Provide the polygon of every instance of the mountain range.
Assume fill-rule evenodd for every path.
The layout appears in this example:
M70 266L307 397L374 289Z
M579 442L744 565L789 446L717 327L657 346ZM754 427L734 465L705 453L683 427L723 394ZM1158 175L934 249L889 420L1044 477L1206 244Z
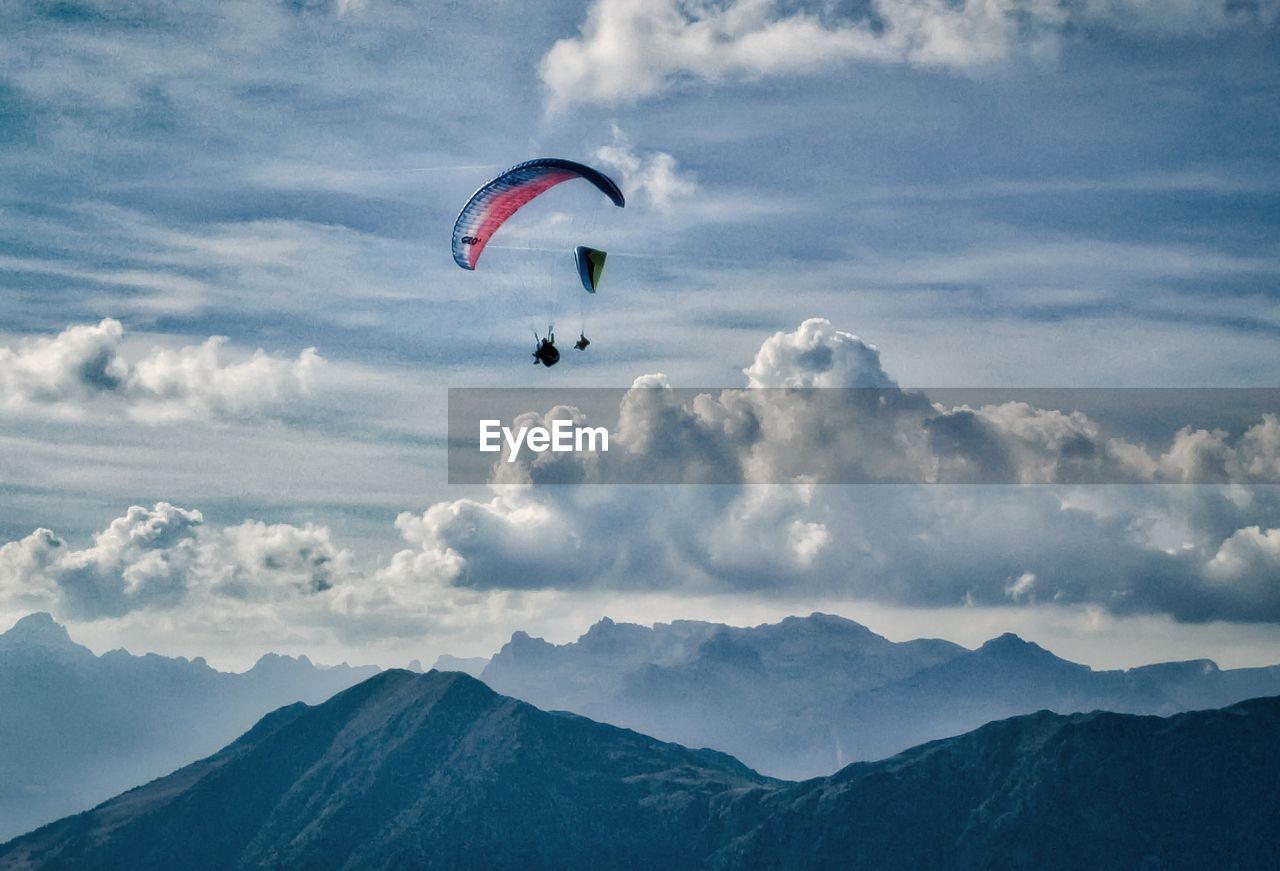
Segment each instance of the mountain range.
M1174 662L1122 670L1096 670L1064 659L1008 633L972 650L936 638L894 643L852 620L815 613L747 629L689 620L646 627L603 619L573 643L555 645L518 631L484 668L481 678L496 690L549 710L563 709L690 746L713 746L772 776L795 779L829 774L852 761L881 759L922 742L964 733L990 721L1044 709L1064 713L1096 710L1166 715L1181 711L1219 707L1248 698L1280 694L1280 667L1222 670L1209 660Z
M0 868L134 869L689 868L744 869L771 868L1276 868L1280 855L1273 822L1279 817L1280 699L1251 700L1222 710L1183 713L1167 718L1106 713L1064 715L1042 712L989 724L964 735L929 743L882 761L852 764L832 776L794 783L769 779L720 752L690 749L572 714L547 712L497 693L464 673L390 671L379 674L315 707L296 704L274 711L226 749L164 777L0 846Z
M729 753L766 776L793 779L829 775L852 761L881 759L918 744L970 731L990 721L1046 709L1062 713L1096 710L1166 715L1180 711L1221 707L1246 698L1280 694L1280 668L1222 670L1207 659L1104 672L1073 663L1009 634L972 650L936 638L895 643L848 619L814 613L748 629L690 620L645 627L603 619L574 643L555 645L519 632L491 660L439 657L436 669L477 674L494 689L547 710L566 710L672 742ZM376 673L376 667L317 667L308 660L268 654L244 674L218 672L204 661L113 651L97 656L78 644L48 614L34 614L0 636L0 840L77 811L216 751L270 711L295 701L315 703Z
M267 712L294 701L317 702L378 672L374 666L318 668L307 659L268 654L245 673L217 672L202 659L172 658L151 654L138 657L117 649L99 656L74 641L48 614L36 613L22 619L0 637L0 839L12 837L45 822L89 807L124 789L140 784L217 750L243 732Z

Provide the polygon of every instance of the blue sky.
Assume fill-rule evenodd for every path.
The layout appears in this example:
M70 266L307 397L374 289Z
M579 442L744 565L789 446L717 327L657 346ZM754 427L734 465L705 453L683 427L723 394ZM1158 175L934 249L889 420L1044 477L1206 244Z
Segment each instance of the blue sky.
M598 615L761 617L835 601L851 616L878 613L882 631L910 633L936 625L1033 632L1110 662L1184 654L1280 660L1280 636L1270 628L1271 530L1280 524L1266 487L1229 517L1158 494L1124 514L1187 527L1207 566L1235 531L1257 526L1258 620L1208 625L1154 604L1134 616L1084 592L1067 610L1012 598L978 621L961 601L918 594L929 578L847 581L871 573L849 555L825 579L799 569L773 592L730 582L731 570L670 565L660 591L617 574L586 591L458 592L457 575L426 573L449 594L396 600L422 621L369 619L401 553L411 521L466 496L443 485L443 395L448 385L624 385L649 372L684 386L738 386L766 339L817 316L875 346L897 384L927 386L1270 386L1280 376L1277 232L1280 221L1280 56L1275 3L1000 0L994 3L887 0L865 3L627 0L535 4L38 2L22 0L0 10L0 349L12 376L0 383L0 545L46 527L81 557L135 504L186 529L156 503L201 513L198 570L157 545L167 582L155 597L133 596L139 555L116 553L90 587L132 604L93 609L66 593L67 575L0 560L0 614L47 606L102 642L244 659L273 644L383 661L410 651L482 653L514 627L571 635ZM529 314L525 303L452 265L447 237L461 201L496 169L538 154L589 160L620 176L631 202L612 227L609 293L592 317L590 359L543 373L527 365ZM308 556L282 581L259 558L297 543L347 572L320 616L281 593L317 586ZM1001 584L1018 575L994 530L967 570ZM209 578L258 574L269 592L210 605ZM826 527L870 534L874 519L847 505L823 505ZM1070 539L1023 557L1072 571ZM242 641L226 641L209 624L242 619ZM49 345L72 326L98 331ZM659 528L636 520L639 543Z

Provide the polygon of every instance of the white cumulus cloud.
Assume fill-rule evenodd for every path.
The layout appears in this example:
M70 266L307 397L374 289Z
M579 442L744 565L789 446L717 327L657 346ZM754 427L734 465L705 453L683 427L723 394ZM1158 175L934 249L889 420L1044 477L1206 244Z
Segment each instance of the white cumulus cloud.
M1250 577L1269 579L1269 586L1280 591L1280 528L1264 530L1255 525L1238 530L1225 540L1208 564L1208 570L1211 576L1223 580L1232 581Z
M201 344L174 349L156 348L147 354L131 360L124 349L124 327L116 320L107 318L95 325L73 325L55 336L25 338L12 347L0 347L0 410L18 411L44 408L71 415L84 415L95 409L150 422L196 418L271 415L310 395L324 361L311 347L292 359L258 350L246 361L224 361L221 356L227 339L213 336Z
M409 544L391 563L400 578L477 590L596 589L777 592L813 588L901 604L1087 604L1120 613L1163 612L1188 620L1280 618L1280 588L1255 583L1270 570L1246 518L1279 516L1280 506L1267 490L1241 491L1275 462L1272 414L1237 435L1183 427L1164 451L1109 434L1104 424L1081 412L1014 402L950 406L896 386L872 345L820 318L768 337L745 372L751 388L695 393L676 392L662 375L642 376L624 396L608 454L527 454L495 465L493 498L444 501L398 521ZM1042 487L827 487L846 481L1050 485ZM519 418L527 424L582 418L579 411L564 406ZM1099 483L1176 484L1189 481L1207 482L1191 491L1180 487L1078 488L1064 485ZM610 480L719 485L636 488L606 486ZM1230 596L1215 579L1236 573L1241 579Z
M116 392L124 389L130 374L130 366L120 354L119 348L123 335L123 327L117 320L105 319L100 324L71 326L55 337L25 339L14 348L0 347L0 405L14 406L30 403L63 403L86 399L97 394Z
M95 535L91 544L78 550L48 529L38 529L26 537L0 547L0 600L28 607L45 607L83 619L118 616L136 611L170 610L187 604L198 608L211 602L265 603L312 597L351 580L353 572L350 553L334 545L328 528L312 525L268 524L252 520L228 527L209 527L201 512L161 502L151 507L133 506Z
M777 0L731 0L717 4L698 0L594 0L577 36L559 40L542 60L541 73L553 111L575 103L626 103L654 95L685 79L718 82L821 72L849 62L901 63L966 71L999 63L1019 52L1053 51L1066 25L1101 26L1147 33L1209 33L1245 22L1271 23L1276 17L1277 2L1268 0L1249 6L1224 0L1087 0L1083 4L1060 0L872 0L860 14L838 15L825 3L785 4Z
M248 520L225 526L210 525L199 511L165 503L132 507L86 543L75 544L45 528L0 546L0 610L42 608L83 620L124 619L245 621L257 626L303 626L341 638L417 637L436 629L453 632L586 595L752 596L777 599L804 594L915 607L1063 605L1098 608L1117 615L1163 614L1184 620L1280 621L1280 492L1253 486L1252 470L1275 468L1275 416L1234 435L1187 428L1163 439L1164 451L1115 437L1088 415L1016 402L954 408L893 385L873 346L821 319L766 338L746 373L758 388L682 394L657 375L639 377L624 398L609 452L584 456L523 454L494 478L489 497L449 498L397 517L402 546L385 560L363 559L336 543L327 527ZM717 486L589 487L621 469L631 481L651 470L661 480ZM826 486L824 481L890 479L953 482L966 486ZM829 390L816 405L793 387L847 387L885 384L877 390ZM583 419L577 409L560 406L522 420ZM1192 487L1148 485L1188 481L1191 474L1222 482ZM1072 481L1127 481L1135 487L1077 487ZM976 486L991 479L1042 486Z
M662 211L668 211L678 202L695 194L698 189L696 178L691 174L680 170L676 160L671 154L659 151L642 153L636 151L618 127L613 127L613 142L596 150L595 157L601 163L618 171L622 177L622 187L629 200L641 195L649 204Z
M750 387L787 387L810 388L836 387L857 388L884 388L896 386L881 367L879 350L851 333L838 330L826 319L813 318L803 322L796 330L788 333L777 332L763 343L751 365L744 370Z

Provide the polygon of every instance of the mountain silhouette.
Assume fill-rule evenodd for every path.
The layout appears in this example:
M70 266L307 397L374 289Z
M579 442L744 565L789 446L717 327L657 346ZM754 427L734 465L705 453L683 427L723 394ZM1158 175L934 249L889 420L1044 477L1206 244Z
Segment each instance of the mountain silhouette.
M204 661L154 655L134 656L118 649L99 656L77 643L46 613L25 616L0 637L0 838L9 838L61 816L87 808L121 790L142 783L217 750L244 731L267 712L293 701L317 702L374 674L377 668L318 668L306 659L268 654L245 674L217 672Z
M499 694L462 673L388 671L313 707L297 704L275 711L224 750L172 774L0 846L0 868L154 869L703 868L1242 868L1277 867L1280 844L1272 835L1280 798L1274 784L1280 772L1280 698L1247 701L1223 710L1184 713L1165 718L1094 712L1066 716L1043 712L989 724L966 735L925 744L884 761L852 764L833 776L795 783L767 779L722 753L689 749L568 713L548 712Z
M920 743L970 731L988 722L1044 709L1064 713L1106 710L1167 715L1180 711L1219 707L1248 698L1280 694L1280 667L1222 670L1207 659L1101 672L1063 659L1010 633L971 650L935 638L895 643L844 617L815 614L746 629L686 620L646 627L601 620L573 644L553 645L518 631L483 671L481 678L497 690L548 709L563 709L688 745L715 747L772 776L796 779L829 774L852 761L881 759Z
M73 642L65 627L59 624L47 612L37 612L22 618L6 632L0 635L0 650L37 649L49 654L79 656L81 651L89 653L88 649Z
M554 645L520 632L484 667L483 680L495 689L548 710L567 710L672 742L730 753L764 775L792 779L828 775L853 761L883 759L918 744L971 731L986 723L1043 709L1064 713L1100 710L1161 715L1227 705L1246 698L1280 694L1280 667L1222 670L1206 659L1100 672L1068 661L1014 635L1001 636L972 651L938 639L895 643L850 620L815 613L749 629L687 620L647 627L602 620L573 644ZM268 654L243 675L217 672L203 660L133 655L119 649L97 657L46 614L32 614L0 636L0 839L12 837L217 751L272 709L296 701L315 703L374 674L375 668L319 668L306 659ZM438 665L475 672L482 662L442 657Z
M1273 785L1280 774L1280 749L1274 739L1280 723L1280 697L1246 701L1225 709L1183 713L1166 718L1097 712L1064 716L1045 711L993 723L965 735L926 744L880 762L854 764L833 775L744 801L756 823L717 852L707 864L720 869L776 868L977 869L1215 869L1280 867L1280 842L1274 837L1280 794Z
M582 867L585 856L595 868L692 867L712 851L718 805L737 792L771 782L729 757L709 751L695 751L567 713L547 713L499 694L464 673L386 671L314 708L299 704L276 711L223 751L85 813L46 827L12 843L0 855L0 867L52 865L82 869L208 868L479 868Z
M781 777L802 777L829 773L860 756L844 756L835 728L845 700L966 653L961 646L932 638L897 644L848 619L822 614L788 618L776 624L742 628L691 620L645 627L603 619L573 644L553 645L519 632L494 656L481 678L499 691L549 709L563 709L693 746L709 746L731 753L756 769Z
M489 662L489 658L477 657L461 657L446 654L438 656L432 667L440 671L458 671L474 677L479 677ZM410 668L411 671L416 670L421 671L421 667L417 669Z

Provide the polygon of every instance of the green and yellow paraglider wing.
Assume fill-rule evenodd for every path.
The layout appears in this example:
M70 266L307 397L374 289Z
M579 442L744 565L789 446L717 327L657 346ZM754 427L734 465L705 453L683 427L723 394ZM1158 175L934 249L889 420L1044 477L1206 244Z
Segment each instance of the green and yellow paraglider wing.
M576 246L574 253L576 266L584 288L589 293L595 293L600 281L607 256L607 252L585 246Z

